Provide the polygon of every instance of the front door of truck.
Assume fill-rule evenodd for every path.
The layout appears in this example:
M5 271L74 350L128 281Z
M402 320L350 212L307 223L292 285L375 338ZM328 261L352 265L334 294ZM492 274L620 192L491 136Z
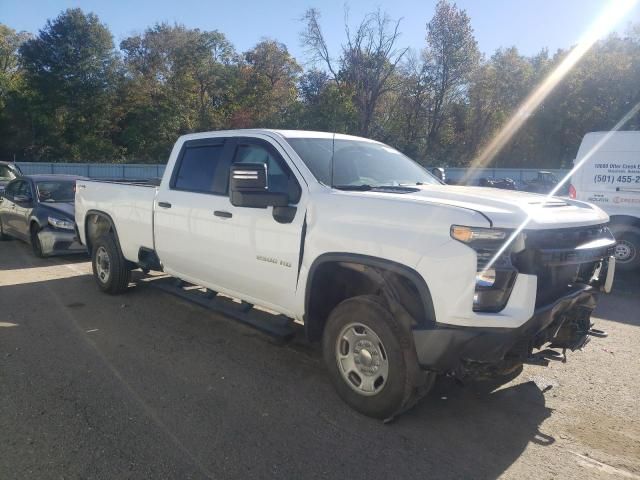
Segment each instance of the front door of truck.
M289 311L294 311L294 300L299 268L301 246L306 210L306 194L301 187L302 179L297 177L285 159L287 154L280 146L265 139L252 137L235 139L233 158L233 164L250 163L263 163L267 165L267 184L270 192L285 193L289 196L290 218L274 217L274 207L260 208L239 207L232 205L228 196L225 200L225 210L229 214L228 218L217 218L221 228L227 229L228 235L219 237L220 248L228 252L225 256L225 269L228 273L227 278L233 278L234 283L251 297Z
M305 213L303 194L298 180L284 160L284 152L264 140L229 137L186 142L176 162L169 187L161 189L156 202L155 225L156 250L168 273L218 291L266 306L278 307L281 311L292 311L297 278L301 237ZM228 194L229 167L233 161L264 162L270 165L269 172L270 188L292 191L292 204L296 204L296 214L286 223L279 223L274 219L272 206L264 209L236 207L231 204Z

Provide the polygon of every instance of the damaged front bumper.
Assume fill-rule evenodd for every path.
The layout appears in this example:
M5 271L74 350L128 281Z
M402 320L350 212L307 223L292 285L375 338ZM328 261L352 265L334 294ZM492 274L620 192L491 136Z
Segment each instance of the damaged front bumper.
M524 363L534 363L528 360L535 358L533 351L547 345L552 348L576 350L580 348L588 341L591 328L590 316L596 305L597 289L589 285L581 284L574 287L562 297L549 304L536 309L533 316L518 328L504 328L437 326L432 329L414 330L413 334L419 363L423 368L442 373L453 373L475 376L488 376L504 374Z
M48 256L57 255L76 254L86 252L86 248L79 242L79 239L75 231L65 231L48 227L45 227L38 232L38 236L40 241L43 255Z

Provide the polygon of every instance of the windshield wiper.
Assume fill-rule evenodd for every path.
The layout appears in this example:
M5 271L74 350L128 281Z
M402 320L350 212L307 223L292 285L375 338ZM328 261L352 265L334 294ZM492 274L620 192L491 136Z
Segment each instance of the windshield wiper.
M361 184L363 185L335 185L332 187L339 190L352 191L368 191L374 189L372 188L375 188L370 185L366 184Z

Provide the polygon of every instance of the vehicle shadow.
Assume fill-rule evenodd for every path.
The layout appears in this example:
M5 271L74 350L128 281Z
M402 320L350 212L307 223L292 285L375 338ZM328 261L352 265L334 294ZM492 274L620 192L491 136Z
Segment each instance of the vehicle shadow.
M489 392L475 384L459 385L450 378L440 377L430 394L419 402L415 407L398 418L394 427L405 434L415 431L418 425L420 438L429 454L441 456L446 465L441 465L440 476L450 478L494 479L499 477L508 467L518 459L530 442L543 446L549 446L556 442L554 438L540 430L542 424L551 414L552 410L545 406L544 392L532 381L508 386Z
M640 316L638 312L640 296L640 272L617 272L612 291L610 294L600 294L597 307L594 313L595 317L636 326L640 326Z
M17 239L12 239L0 242L0 271L17 270L22 270L32 268L39 268L54 265L82 263L89 260L88 254L84 252L39 258L34 255L30 245ZM25 263L25 256L29 261Z

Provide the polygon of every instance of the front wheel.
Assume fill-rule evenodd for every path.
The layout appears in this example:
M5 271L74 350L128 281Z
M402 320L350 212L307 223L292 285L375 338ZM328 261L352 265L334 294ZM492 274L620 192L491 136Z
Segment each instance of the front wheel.
M111 234L106 234L97 239L93 244L92 253L92 265L94 278L99 288L103 291L110 294L117 294L122 293L127 290L131 274L131 269Z
M38 233L40 229L37 224L33 223L30 229L30 240L33 252L36 257L40 258L44 258L46 256L43 254L42 245Z
M394 318L382 298L372 295L364 295L345 300L338 305L329 316L323 336L323 356L333 384L341 398L354 409L366 415L377 418L387 419L409 406L419 383L430 386L433 382L433 374L427 374L419 370L414 346L410 331ZM425 375L428 381L420 382L420 377Z
M624 229L615 229L613 233L617 242L615 247L616 269L623 271L631 271L640 268L640 230L632 227Z

